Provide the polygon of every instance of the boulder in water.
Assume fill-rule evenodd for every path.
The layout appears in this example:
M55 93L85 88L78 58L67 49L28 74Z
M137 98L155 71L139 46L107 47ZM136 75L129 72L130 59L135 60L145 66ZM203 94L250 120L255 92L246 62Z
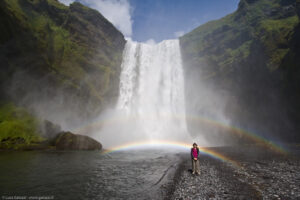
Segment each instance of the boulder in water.
M101 150L102 148L102 144L97 141L87 136L80 135L71 133L72 132L62 132L58 134L55 140L55 145L57 150Z

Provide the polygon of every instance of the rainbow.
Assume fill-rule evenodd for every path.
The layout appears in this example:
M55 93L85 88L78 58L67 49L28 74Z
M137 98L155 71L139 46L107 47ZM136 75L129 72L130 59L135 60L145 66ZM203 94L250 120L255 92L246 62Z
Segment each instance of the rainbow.
M283 147L276 143L261 136L260 135L253 132L248 131L236 126L229 125L226 123L208 118L205 117L188 115L189 116L181 115L165 115L165 117L173 117L179 119L185 120L189 122L198 123L203 123L217 127L230 132L231 133L247 138L247 140L252 141L256 143L261 145L261 146L281 154L286 154L288 153ZM132 120L133 121L136 119L125 117L121 117L119 118L115 118L107 119L89 124L79 128L78 130L74 130L80 132L90 128L99 128L99 129L103 126L110 126L108 125L114 126L117 124L125 123L123 124L127 125L125 124L131 121ZM152 118L149 114L147 120L156 120L155 116Z
M194 117L195 116L190 116L186 118L189 121L201 121L207 124L213 125L213 126L230 131L232 133L237 135L246 137L249 140L261 145L266 148L278 153L283 154L287 154L287 152L283 147L278 144L259 135L249 131L242 129L241 128L217 121L208 118L198 117L200 116Z
M153 147L153 145L161 147L181 148L185 149L183 150L189 151L192 146L191 144L173 141L153 140L151 141L142 141L130 143L125 144L105 150L101 153L106 154L119 151L135 149L135 148L144 147ZM238 168L241 168L241 164L239 162L235 161L227 156L220 154L220 153L207 148L201 147L199 147L201 154L207 155L213 158L224 162L229 163Z

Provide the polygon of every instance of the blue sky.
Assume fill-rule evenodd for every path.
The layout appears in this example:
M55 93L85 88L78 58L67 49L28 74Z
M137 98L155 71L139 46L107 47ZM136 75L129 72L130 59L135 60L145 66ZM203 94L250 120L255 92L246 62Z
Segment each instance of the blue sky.
M202 24L211 20L218 19L236 10L239 0L128 0L133 8L132 19L133 19L132 32L132 39L136 41L145 41L149 39L153 39L157 42L166 39L170 39L192 30Z
M153 39L156 43L166 39L172 39L189 32L200 25L212 20L218 19L230 13L234 12L237 8L239 0L77 0L86 5L97 10L110 21L127 37L131 37L133 41L145 42ZM76 0L59 0L64 4L68 5Z

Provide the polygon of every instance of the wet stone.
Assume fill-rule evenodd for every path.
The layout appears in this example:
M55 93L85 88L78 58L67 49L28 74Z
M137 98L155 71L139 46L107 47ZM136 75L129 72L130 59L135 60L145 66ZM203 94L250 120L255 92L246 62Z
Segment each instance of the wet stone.
M246 156L237 153L229 156L240 162L242 167L235 167L227 163L218 161L208 156L202 156L200 159L200 164L201 174L198 176L191 174L189 170L191 168L189 159L188 158L182 161L182 166L178 173L174 186L172 194L169 197L169 199L193 199L299 199L300 195L300 156L285 156L274 154L265 154L259 157L249 158Z

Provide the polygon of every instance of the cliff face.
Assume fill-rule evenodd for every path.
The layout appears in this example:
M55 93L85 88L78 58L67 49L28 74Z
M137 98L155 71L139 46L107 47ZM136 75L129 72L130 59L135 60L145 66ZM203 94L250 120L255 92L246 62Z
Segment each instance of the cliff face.
M108 21L97 11L84 6L79 3L74 3L67 7L55 0L2 0L0 4L0 63L1 67L0 78L1 101L11 101L31 109L38 115L66 127L70 127L91 117L98 115L103 108L114 104L118 96L119 78L122 53L125 43L124 36Z
M299 3L295 0L241 0L238 7L237 11L221 19L207 23L180 38L181 47L186 76L186 90L187 112L213 118L218 118L216 113L220 111L224 114L223 118L238 126L248 129L256 130L266 137L273 137L292 141L300 138L297 133L298 127L297 123L300 119L300 81L299 42L300 37L299 30ZM205 103L206 94L202 92L207 89L217 94L211 102ZM189 122L189 130L195 134L197 127ZM194 90L198 85L202 85L203 90ZM220 104L224 105L218 108Z

